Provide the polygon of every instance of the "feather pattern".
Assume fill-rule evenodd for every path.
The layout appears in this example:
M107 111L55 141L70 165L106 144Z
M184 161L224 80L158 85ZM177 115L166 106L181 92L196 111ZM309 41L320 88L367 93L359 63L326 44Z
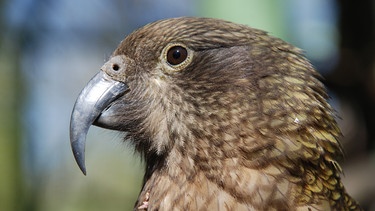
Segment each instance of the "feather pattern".
M122 125L120 130L127 131L127 137L132 140L136 149L145 157L146 169L143 187L135 206L135 210L360 210L359 206L346 192L340 178L342 172L338 160L343 156L339 140L342 136L336 122L333 109L327 102L328 96L320 76L299 49L262 31L246 26L216 19L183 17L158 21L145 26L129 35L114 52L112 57L120 56L127 61L127 68L122 74L104 70L111 77L127 84L130 90L113 103L119 107L119 115L113 118ZM190 57L184 66L171 66L163 55L169 45L185 46Z

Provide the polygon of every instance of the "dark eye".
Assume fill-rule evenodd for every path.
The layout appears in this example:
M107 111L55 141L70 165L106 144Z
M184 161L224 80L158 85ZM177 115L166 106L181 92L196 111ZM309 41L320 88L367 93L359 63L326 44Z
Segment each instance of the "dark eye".
M176 65L180 64L185 61L188 55L187 49L181 46L174 46L169 49L167 53L167 62L172 65Z

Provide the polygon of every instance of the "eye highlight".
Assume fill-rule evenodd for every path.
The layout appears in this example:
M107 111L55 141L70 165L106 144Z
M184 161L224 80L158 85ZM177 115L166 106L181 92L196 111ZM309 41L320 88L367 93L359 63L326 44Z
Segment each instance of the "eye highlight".
M180 64L186 60L188 56L188 52L186 48L182 46L174 46L170 48L167 53L167 62L172 65L176 65Z

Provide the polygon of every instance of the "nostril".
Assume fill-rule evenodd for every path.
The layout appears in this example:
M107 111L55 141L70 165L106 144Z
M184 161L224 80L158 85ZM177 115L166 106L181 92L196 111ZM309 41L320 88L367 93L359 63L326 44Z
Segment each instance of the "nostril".
M121 67L117 64L112 64L112 68L114 71L118 71L120 68Z

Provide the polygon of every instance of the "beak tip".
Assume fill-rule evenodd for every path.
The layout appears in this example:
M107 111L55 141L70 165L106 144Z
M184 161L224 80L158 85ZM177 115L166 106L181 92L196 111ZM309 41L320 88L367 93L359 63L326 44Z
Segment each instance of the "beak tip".
M86 175L85 158L85 144L84 146L85 140L84 142L85 137L77 139L81 141L75 141L71 142L72 149L75 160L83 174ZM82 138L83 140L83 141L81 140Z
M86 171L85 162L84 156L83 154L75 153L74 155L76 162L78 165L83 174L86 175Z
M85 176L86 174L86 170L84 158L78 154L75 154L74 156L77 163L80 169Z
M86 170L84 167L82 170L81 168L81 170L85 177L87 175Z

